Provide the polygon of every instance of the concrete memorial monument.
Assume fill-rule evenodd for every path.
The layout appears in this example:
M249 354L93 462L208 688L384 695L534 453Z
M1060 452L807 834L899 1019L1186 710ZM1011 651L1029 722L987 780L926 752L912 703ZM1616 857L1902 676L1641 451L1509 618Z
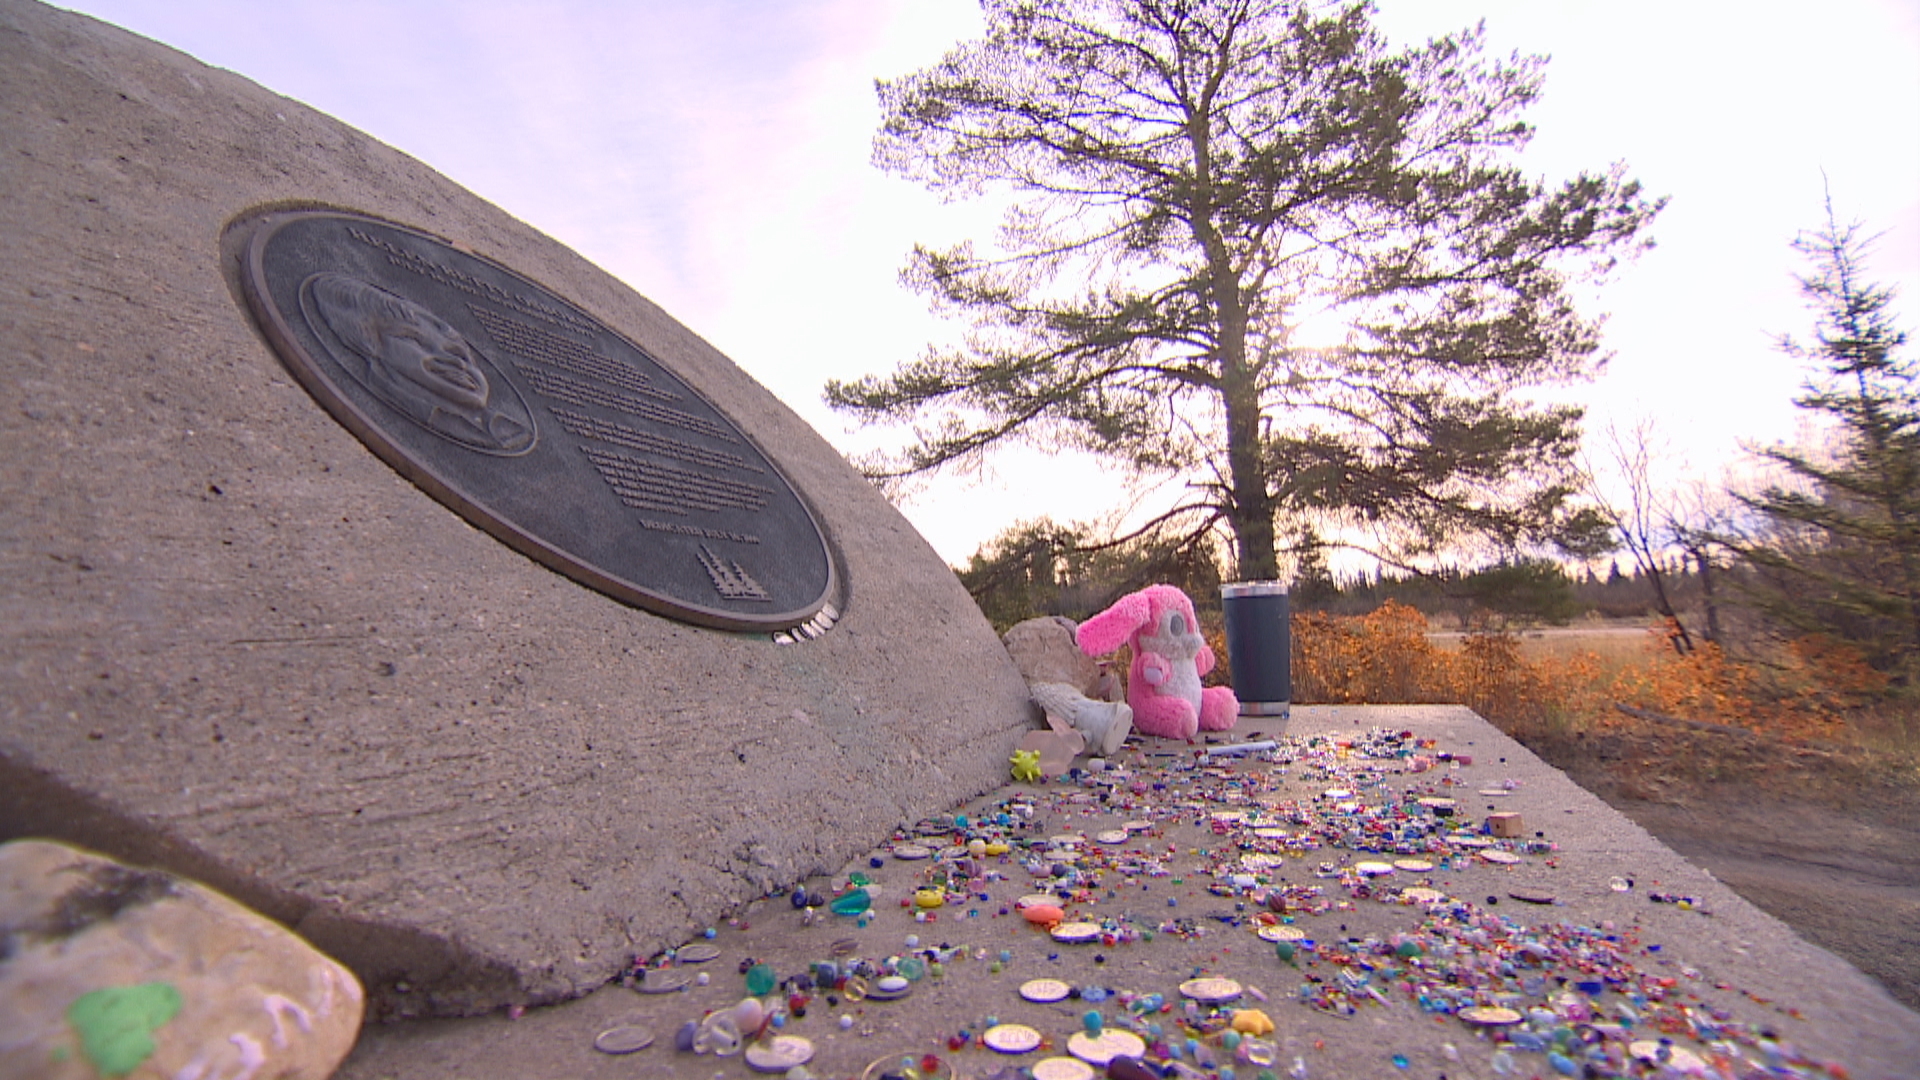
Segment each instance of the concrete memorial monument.
M839 864L889 832L1003 780L1009 750L1034 717L1020 674L945 564L831 446L717 351L617 280L444 177L323 115L159 45L27 0L0 0L0 351L10 402L1 413L0 838L48 835L204 881L299 931L363 978L373 1015L458 1014L577 995L756 895Z

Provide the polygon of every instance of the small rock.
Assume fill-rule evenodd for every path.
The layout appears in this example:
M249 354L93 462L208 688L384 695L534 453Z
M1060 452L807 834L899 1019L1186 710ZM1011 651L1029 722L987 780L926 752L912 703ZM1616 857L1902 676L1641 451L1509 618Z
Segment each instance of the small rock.
M1064 683L1091 698L1099 680L1100 670L1096 662L1081 652L1075 640L1075 623L1062 617L1054 616L1026 620L1009 629L1001 640L1027 683Z
M20 839L0 846L0 939L8 948L0 971L0 1016L8 1016L7 1076L84 1080L100 1077L250 1076L260 1080L323 1080L334 1072L354 1044L363 1015L363 991L353 974L274 922L199 884L160 871L137 869L57 842Z

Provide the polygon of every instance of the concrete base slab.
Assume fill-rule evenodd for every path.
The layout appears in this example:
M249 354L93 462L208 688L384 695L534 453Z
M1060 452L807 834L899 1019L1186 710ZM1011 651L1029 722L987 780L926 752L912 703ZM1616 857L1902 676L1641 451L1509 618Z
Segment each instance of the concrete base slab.
M1017 670L950 570L897 512L807 425L696 334L579 256L407 157L309 108L121 30L26 0L0 0L0 382L0 770L0 837L52 836L195 877L292 926L361 975L376 1014L459 1014L586 993L620 969L772 888L836 866L895 827L1000 782L1014 740L1037 719ZM538 282L645 349L757 441L805 496L840 552L841 620L822 638L794 643L698 628L626 607L544 568L474 528L381 462L290 377L241 304L232 223L265 207L342 208L421 228Z
M932 878L939 860L901 861L880 847L809 886L821 891L859 871L882 888L870 925L821 913L811 923L782 896L759 900L715 926L716 959L659 969L660 980L686 979L687 989L651 996L615 985L566 1006L469 1020L368 1027L342 1080L752 1074L740 1060L675 1052L675 1030L745 995L741 965L752 959L787 977L829 960L878 963L936 946L950 957L897 1001L830 1002L820 993L783 1030L812 1042L816 1077L868 1077L871 1062L938 1054L957 1077L984 1077L1061 1053L1093 1010L1109 1029L1129 1025L1124 997L1091 1002L1084 989L1165 997L1174 1010L1151 1018L1169 1032L1183 1012L1180 986L1197 975L1232 978L1246 990L1236 1005L1268 1014L1279 1076L1301 1062L1308 1077L1495 1078L1495 1054L1507 1053L1515 1076L1556 1076L1546 1056L1443 1011L1423 1011L1406 986L1446 982L1448 972L1485 998L1512 991L1520 1008L1567 1009L1576 1000L1613 1026L1598 1044L1621 1054L1635 1041L1670 1038L1675 1051L1762 1061L1761 1033L1812 1061L1804 1075L1888 1078L1920 1076L1920 1018L1848 964L1802 940L1463 707L1297 707L1288 722L1243 720L1236 741L1286 735L1350 739L1382 727L1433 742L1417 753L1472 758L1410 773L1408 760L1308 752L1291 762L1222 757L1201 769L1189 747L1148 739L1115 759L1125 777L1006 787L956 809L988 823L1011 803L1034 807L1030 825L1005 831L1022 844L1006 856L986 858L971 890L920 922L899 902ZM1355 896L1353 866L1409 856L1354 848L1336 837L1383 806L1405 806L1409 797L1452 797L1458 823L1475 827L1494 811L1520 814L1526 836L1483 850L1516 852L1514 862L1490 862L1465 845L1437 844L1432 871L1395 870ZM1055 885L1056 855L1038 857L1039 876L1025 867L1029 844L1082 836L1080 864L1099 878L1063 905L1067 914L1128 935L1152 928L1153 940L1060 945L1010 911L1019 898ZM1258 933L1256 891L1319 889L1324 913L1293 912L1284 923L1307 939L1288 965ZM1039 1051L1011 1056L981 1048L978 1038L988 1017L1033 1027L1048 1041ZM1302 1003L1300 988L1343 987L1342 972L1365 975L1384 1002L1349 987L1350 1013ZM1585 933L1612 982L1587 995L1564 947ZM651 1047L619 1058L592 1049L599 1031L631 1024L655 1035ZM1283 853L1255 888L1237 888L1223 873L1254 851ZM1083 995L1048 1005L1021 999L1021 984L1040 977L1063 980ZM1397 941L1423 942L1419 963L1368 949ZM1431 887L1450 899L1423 907L1400 895L1409 887ZM1150 826L1115 846L1097 838L1130 822ZM1540 941L1545 960L1529 962L1516 943ZM946 1042L964 1028L974 1039L957 1053ZM1296 839L1260 837L1256 818ZM1217 1056L1223 1045L1216 1034L1199 1041ZM1320 877L1323 862L1347 873ZM1528 840L1554 849L1528 855Z

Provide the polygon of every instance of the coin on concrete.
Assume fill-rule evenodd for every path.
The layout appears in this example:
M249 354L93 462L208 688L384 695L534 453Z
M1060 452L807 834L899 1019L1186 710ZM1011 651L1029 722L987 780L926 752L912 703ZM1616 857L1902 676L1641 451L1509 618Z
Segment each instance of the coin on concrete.
M1708 1065L1698 1054L1684 1047L1652 1040L1637 1040L1629 1044L1629 1053L1636 1059L1647 1062L1658 1062L1663 1047L1668 1048L1670 1053L1667 1063L1674 1071L1686 1075L1706 1075Z
M1034 1080L1091 1080L1095 1075L1093 1068L1084 1062L1070 1057L1052 1057L1037 1062L1030 1068Z
M1261 940L1273 943L1284 942L1298 942L1306 939L1307 935L1297 927L1289 925L1270 925L1260 927L1256 934Z
M1182 983L1179 988L1182 995L1190 999L1206 1004L1226 1002L1239 998L1243 991L1242 985L1231 979L1212 977L1192 979Z
M932 853L931 849L923 845L909 843L897 845L892 848L892 854L894 858L902 860L922 860L928 858Z
M1479 853L1480 858L1488 862L1503 865L1511 865L1521 862L1520 856L1503 850L1484 850Z
M674 959L679 962L690 963L702 963L710 961L718 957L721 952L717 947L707 943L693 943L681 947L674 953Z
M1428 904L1446 900L1446 894L1439 890L1422 886L1414 886L1402 890L1401 896L1417 904Z
M1090 1064L1104 1066L1117 1057L1143 1057L1147 1046L1141 1038L1131 1032L1119 1029L1107 1029L1097 1036L1082 1032L1074 1034L1068 1041L1068 1050L1073 1056Z
M1070 944L1082 944L1098 940L1102 934L1100 924L1088 922L1068 922L1059 924L1050 933L1055 941Z
M1371 877L1388 875L1394 873L1394 867L1390 863L1378 861L1362 861L1354 864L1352 869L1364 876Z
M1066 999L1070 995L1071 987L1062 980L1047 978L1028 980L1020 986L1019 994L1024 1000L1037 1003L1050 1003Z
M1005 1023L988 1028L981 1036L984 1045L998 1052L1008 1054L1024 1054L1037 1048L1043 1039L1035 1028L1020 1024Z
M1104 830L1096 834L1095 840L1102 844L1111 845L1124 844L1131 834L1125 829Z
M690 972L662 969L647 969L636 988L639 992L647 994L660 994L678 991L690 985L694 981L694 977Z
M1413 858L1394 859L1393 864L1397 869L1408 872L1421 873L1433 870L1434 864L1429 860Z
M1514 1009L1497 1006L1473 1006L1459 1010L1457 1014L1460 1019L1468 1023L1485 1026L1505 1026L1519 1023L1523 1018L1521 1013Z
M757 1072L772 1073L783 1073L809 1062L814 1054L814 1047L810 1040L800 1036L783 1034L749 1044L744 1053L744 1058L748 1066Z
M1546 905L1554 904L1556 898L1554 893L1545 890L1531 889L1518 889L1509 891L1509 897L1515 900L1531 904Z
M869 1000L886 1001L895 1000L907 996L912 990L911 981L900 975L887 975L872 983L867 995Z
M601 1052L613 1055L621 1055L636 1052L651 1045L654 1039L651 1033L641 1027L630 1025L622 1025L601 1032L594 1041L594 1047Z

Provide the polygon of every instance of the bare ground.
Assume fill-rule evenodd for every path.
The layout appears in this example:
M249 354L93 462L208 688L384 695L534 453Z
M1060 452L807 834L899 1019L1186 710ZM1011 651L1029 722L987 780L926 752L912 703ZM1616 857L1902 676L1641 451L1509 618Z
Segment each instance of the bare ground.
M1861 751L1816 748L1645 724L1603 733L1514 733L1529 747L1680 853L1811 941L1840 956L1881 982L1899 1001L1920 1009L1920 780Z

